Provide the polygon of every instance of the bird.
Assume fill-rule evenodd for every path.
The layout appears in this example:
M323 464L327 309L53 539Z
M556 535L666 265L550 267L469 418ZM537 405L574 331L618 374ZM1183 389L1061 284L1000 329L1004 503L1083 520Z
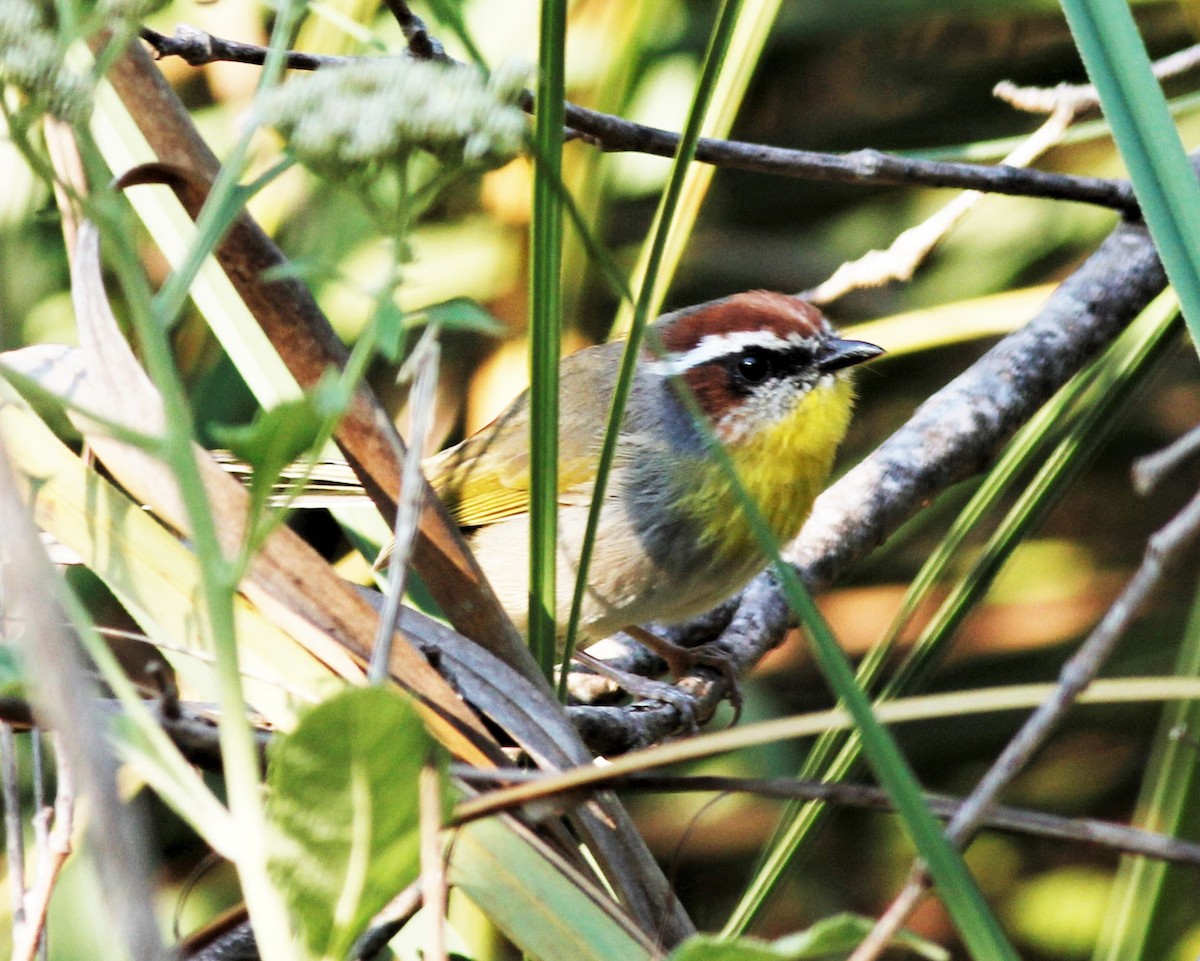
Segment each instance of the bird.
M875 344L841 338L818 308L792 295L756 289L667 313L651 323L640 354L607 485L580 620L582 646L635 625L679 623L707 611L743 587L770 561L751 528L729 472L711 455L708 433L724 446L745 489L779 543L790 541L798 532L830 474L836 451L850 424L854 396L850 369L883 353ZM527 391L485 428L422 463L430 484L464 534L507 615L524 632L529 601L530 411ZM556 619L561 640L568 616L601 448L624 345L614 341L579 351L561 360L559 386L558 541L556 555ZM699 428L679 389L690 391L707 429Z

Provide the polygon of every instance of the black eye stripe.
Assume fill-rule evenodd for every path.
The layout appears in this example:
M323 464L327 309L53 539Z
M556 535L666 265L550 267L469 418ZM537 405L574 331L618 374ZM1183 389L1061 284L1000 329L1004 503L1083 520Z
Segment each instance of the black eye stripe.
M770 379L779 379L792 376L812 368L814 361L813 348L798 345L782 349L750 347L732 354L725 363L736 386L747 390Z

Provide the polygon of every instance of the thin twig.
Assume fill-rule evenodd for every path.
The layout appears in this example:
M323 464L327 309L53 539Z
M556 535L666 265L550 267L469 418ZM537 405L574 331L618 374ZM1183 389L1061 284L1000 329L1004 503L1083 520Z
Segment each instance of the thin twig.
M1165 476L1177 469L1182 463L1200 452L1200 426L1189 431L1164 449L1155 453L1141 458L1134 463L1132 471L1132 478L1135 491L1142 496L1146 496L1154 490Z
M1007 746L950 821L945 832L948 839L960 849L968 843L999 796L1038 751L1083 690L1094 679L1149 598L1170 565L1200 534L1200 491L1183 510L1149 539L1141 564L1130 581L1083 644L1061 669L1055 694L1038 707ZM871 939L873 945L887 944L928 888L929 880L924 871L917 870L878 925L880 937ZM851 961L868 961L876 955L856 952Z
M166 957L158 927L145 895L151 888L145 834L137 811L122 803L117 789L117 764L105 735L105 719L97 707L97 694L88 677L75 638L62 627L64 616L57 591L63 588L41 545L26 505L22 503L5 448L0 443L0 525L6 532L0 540L0 575L6 582L3 594L25 629L17 634L26 662L34 667L30 681L40 718L56 730L59 761L66 760L80 779L89 799L89 838L114 926L131 957L148 960ZM34 937L29 956L37 949Z
M13 934L15 943L24 925L25 868L25 851L20 799L16 741L12 725L0 722L0 773L4 811L6 862L8 867L11 913L13 921Z
M382 911L372 920L371 924L351 949L349 958L370 961L377 956L423 905L422 879L418 879L394 897Z
M217 773L221 772L220 744L217 725L210 706L181 701L178 705L179 716L175 718L163 716L156 701L148 701L146 705L164 732L189 762L205 770ZM0 697L0 721L22 728L30 727L34 722L32 705L23 698ZM116 716L124 712L117 699L97 698L96 703L98 711L105 716ZM256 745L260 761L265 771L267 745L271 736L271 731L261 728L256 730Z
M34 805L35 815L33 823L35 842L39 851L51 844L51 823L54 816L42 817L41 813L45 807L45 795L44 746L41 728L34 727L30 730ZM48 942L44 923L37 945L37 956L40 961L46 961L48 954ZM58 798L62 798L66 789L60 781L58 788ZM70 841L70 826L65 833L68 846Z
M433 761L428 759L419 774L418 793L420 820L421 889L428 922L424 956L432 961L447 961L445 934L445 918L447 902L447 886L446 865L441 841L442 815L443 806L441 777Z
M924 160L889 155L873 149L838 155L711 138L700 138L694 159L720 167L826 182L904 186L952 187L1000 194L1087 203L1117 210L1129 217L1137 217L1138 206L1128 181L1066 175L1011 167ZM604 150L614 152L635 152L670 158L678 149L681 135L568 103L564 111L569 129ZM178 55L194 66L225 59L243 63L262 63L266 49L219 39L196 29L179 27L173 38L144 27L140 34L160 57ZM287 66L296 69L315 69L357 61L361 59L288 54ZM525 97L521 106L532 111L532 95Z
M1019 86L1011 81L1006 80L994 85L993 94L1020 110L1036 113L1052 113L1064 97L1073 99L1081 110L1099 108L1099 95L1092 84L1060 84L1053 87L1035 87ZM1160 81L1174 77L1200 66L1200 44L1182 49L1152 63L1153 74Z
M922 896L924 888L914 884L918 875L925 876L919 866L910 873L910 880L881 916L866 937L849 957L846 961L874 961L892 942L898 935Z
M944 238L987 194L978 190L968 190L959 195L922 223L903 231L886 250L873 250L854 261L841 265L832 276L813 289L804 292L799 296L818 304L827 304L856 289L879 286L894 280L909 281L918 267ZM1026 167L1059 142L1080 111L1077 103L1065 94L1056 109L1044 123L1000 162L1007 167Z
M30 961L45 949L45 929L50 901L58 878L72 850L71 838L74 825L75 792L71 770L64 751L57 751L57 787L54 807L39 810L35 818L35 832L45 843L39 843L33 883L26 895L24 905L24 923L19 929L14 927L14 948L13 961Z
M624 792L707 792L744 793L770 799L812 801L882 812L894 812L893 800L883 789L870 785L791 778L754 778L701 775L693 776L642 773L614 777L606 786ZM1053 838L1174 863L1200 866L1200 844L1132 827L1089 818L1068 818L1010 806L997 806L986 812L986 828L1039 837ZM504 785L542 780L552 776L537 771L489 770L453 765L450 773L474 785ZM924 802L934 816L945 821L953 817L962 805L962 799L926 792Z
M1056 693L1033 713L977 786L947 829L948 838L961 845L971 836L981 815L992 805L999 794L1028 762L1079 695L1095 677L1158 585L1165 571L1200 534L1200 493L1196 494L1184 509L1149 539L1141 565L1119 596L1084 643L1062 668Z
M443 47L439 40L430 35L423 20L412 11L404 0L384 0L384 3L397 21L408 44L408 51L414 58L424 60L448 60Z
M184 24L176 25L174 35L170 37L146 27L141 28L140 35L153 49L156 59L177 55L191 66L201 66L216 62L230 62L262 66L265 62L267 49L262 46L219 38L203 30ZM314 70L329 66L343 65L364 58L312 54L294 51L288 51L285 61L287 69Z
M386 594L368 670L368 679L375 684L382 684L390 678L390 656L405 589L409 559L417 533L423 504L425 486L422 482L421 463L427 436L434 414L440 353L437 324L432 324L426 329L400 375L413 377L413 387L410 395L411 431L402 466L402 480L393 533L393 547Z

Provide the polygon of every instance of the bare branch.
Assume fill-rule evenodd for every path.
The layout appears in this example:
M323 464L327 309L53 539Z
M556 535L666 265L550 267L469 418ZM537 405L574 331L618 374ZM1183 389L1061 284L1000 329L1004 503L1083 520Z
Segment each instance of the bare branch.
M39 841L33 879L24 901L22 924L14 924L14 946L13 961L32 961L37 956L45 928L50 900L59 876L72 850L71 838L74 825L75 796L73 779L65 751L59 750L57 754L57 786L54 806L37 812L35 816L35 833Z
M1195 456L1200 450L1200 428L1194 428L1162 450L1144 457L1135 462L1132 471L1132 478L1135 491L1143 496L1152 492L1166 475L1178 468L1181 464Z
M893 280L907 281L948 233L978 204L985 194L977 190L969 190L960 194L922 223L903 231L886 250L873 250L853 261L840 266L833 275L816 287L801 294L802 298L817 304L827 304L855 289L878 286ZM1064 95L1058 106L1042 125L1005 157L1001 164L1012 167L1027 167L1048 150L1058 144L1077 116L1079 108L1075 99Z
M262 66L266 62L266 47L223 39L186 24L176 26L174 35L170 37L146 27L141 28L140 35L153 49L156 59L177 55L191 66L200 66L215 62L231 62ZM360 58L320 55L289 51L285 61L287 69L310 70L352 62Z
M1127 181L1065 175L1008 167L905 158L867 149L840 155L702 137L697 146L695 160L716 166L818 181L860 184L943 187L978 190L982 192L1080 202L1118 210L1128 216L1137 216L1138 206ZM567 103L565 119L570 129L606 151L643 153L663 157L674 157L681 135ZM173 39L144 27L140 35L160 57L178 55L194 65L227 59L245 63L263 63L266 49L224 40L190 27L178 27ZM360 59L288 54L287 66L296 69L316 69ZM521 104L532 112L532 94Z
M880 812L894 812L894 804L885 790L871 785L829 782L799 778L755 778L700 775L671 775L639 773L614 777L604 785L619 791L666 793L695 792L744 793L768 799L814 801ZM1200 844L1149 831L1097 819L1063 817L1011 806L995 806L987 811L983 825L990 829L1070 841L1180 864L1200 865ZM451 774L479 787L535 782L555 776L535 771L474 769L464 765L452 765ZM922 798L935 817L948 821L960 810L963 800L946 795L926 792Z
M1057 390L1113 340L1167 282L1148 233L1141 225L1123 223L1055 293L1027 325L1005 338L956 379L926 401L902 428L816 500L814 511L787 555L811 590L824 589L948 487L987 468L1014 432ZM781 641L791 621L786 602L768 571L735 598L699 621L670 631L673 640L695 645L721 632L715 643L743 671ZM674 708L664 703L639 702L631 708L579 706L570 710L586 741L599 753L619 753L664 739L683 721ZM677 684L696 699L694 715L701 723L711 718L728 688L719 673L700 666Z
M21 816L19 777L16 742L12 725L0 722L0 779L3 797L5 846L15 953L16 945L25 922L24 899L26 891L25 880L25 857L24 834Z
M1200 493L1196 494L1184 509L1150 538L1138 570L1083 644L1061 669L1056 692L1034 711L955 814L946 828L947 839L962 849L982 825L999 796L1039 750L1084 689L1092 682L1155 589L1168 568L1200 535ZM915 907L931 883L919 864L902 891L877 924L868 941L872 947L887 944ZM852 961L869 961L877 954L861 948L852 957Z
M1092 84L1059 84L1053 87L1022 87L1008 80L997 83L993 90L995 96L1011 104L1014 108L1033 113L1053 113L1066 97L1075 102L1078 111L1099 108L1099 95ZM1200 66L1200 44L1185 48L1160 59L1152 64L1153 75L1160 81L1181 75Z
M382 0L397 21L408 44L408 51L415 59L430 60L448 60L441 42L429 34L423 19L412 12L405 0Z
M147 707L167 735L188 761L205 770L217 773L222 771L217 723L211 711L200 705L183 702L175 703L178 713L174 716L162 710L162 702L147 702ZM34 722L32 707L28 701L10 696L0 698L0 721L22 728L31 726ZM96 707L105 717L120 714L122 710L119 701L109 698L96 698ZM261 763L265 771L267 746L270 736L266 730L257 730L256 745Z
M1156 588L1167 569L1200 534L1200 496L1199 492L1181 512L1149 539L1141 565L1097 626L1061 670L1055 695L1040 706L1008 745L950 823L946 834L955 843L961 845L970 838L980 820L1001 792L1026 765L1082 691L1091 683Z

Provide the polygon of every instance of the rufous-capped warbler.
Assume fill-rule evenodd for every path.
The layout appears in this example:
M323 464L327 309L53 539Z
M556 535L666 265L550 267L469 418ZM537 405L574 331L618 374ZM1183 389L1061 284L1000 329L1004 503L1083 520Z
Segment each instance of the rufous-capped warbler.
M645 348L635 377L602 510L581 623L583 638L595 641L630 625L677 622L707 610L740 588L767 563L726 472L707 452L706 442L671 382L676 376L692 394L718 440L725 446L742 482L781 543L795 536L826 480L851 416L853 393L847 369L882 353L876 345L839 338L823 315L811 305L787 294L751 291L666 314L654 322L650 342L659 341L665 354ZM464 533L505 610L522 630L527 620L529 551L529 407L524 393L488 427L424 462L426 476ZM623 345L609 342L565 357L560 368L560 410L557 596L559 629L566 625L601 445Z

